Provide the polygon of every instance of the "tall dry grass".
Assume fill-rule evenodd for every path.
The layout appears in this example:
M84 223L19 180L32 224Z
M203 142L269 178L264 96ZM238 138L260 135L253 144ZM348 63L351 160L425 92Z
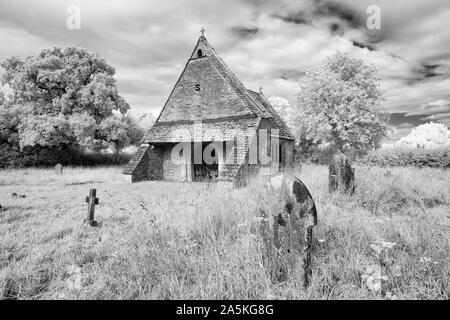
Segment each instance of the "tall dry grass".
M150 182L131 184L121 182L120 168L85 169L69 168L63 176L56 176L49 170L13 170L0 172L0 202L7 210L0 212L0 297L16 299L251 299L385 299L389 298L412 299L448 299L450 295L449 277L450 175L448 171L434 169L392 168L392 177L385 176L385 169L359 166L356 170L356 193L353 197L343 194L327 194L327 168L318 166L305 166L299 176L311 191L318 209L319 224L315 231L316 240L311 287L305 290L300 272L282 283L272 283L264 259L264 250L258 224L258 199L262 189L261 178L247 188L225 192L213 184ZM90 187L97 187L100 200L96 213L103 224L101 228L91 228L81 225L87 208L84 199ZM13 192L26 194L24 199L11 198ZM379 290L372 283L381 283Z

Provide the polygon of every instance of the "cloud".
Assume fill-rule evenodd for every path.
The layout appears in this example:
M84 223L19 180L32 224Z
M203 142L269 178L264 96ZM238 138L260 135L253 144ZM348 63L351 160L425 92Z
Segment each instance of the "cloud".
M256 90L263 85L264 94L284 97L294 104L299 80L308 68L319 63L327 56L338 50L346 52L376 66L378 70L387 109L405 123L416 125L433 116L438 121L448 123L448 106L442 101L449 101L448 90L450 86L450 27L450 3L446 0L410 1L406 4L389 0L301 0L232 0L226 1L186 0L136 0L129 2L118 0L32 0L0 0L0 36L2 40L0 59L13 55L25 56L37 53L44 48L56 45L60 46L75 45L97 52L116 68L119 90L135 110L159 113L196 42L201 27L205 25L207 38L230 67L248 88ZM78 5L81 10L81 30L66 29L67 9L68 5ZM366 10L369 5L378 5L381 11L381 30L370 30L365 26L368 15ZM394 126L403 124L394 120ZM402 134L406 128L398 128Z

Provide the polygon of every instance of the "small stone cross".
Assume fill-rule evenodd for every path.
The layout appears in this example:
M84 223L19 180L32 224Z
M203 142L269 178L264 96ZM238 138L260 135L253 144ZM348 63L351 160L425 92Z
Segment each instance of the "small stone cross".
M87 217L88 218L84 219L84 223L86 223L93 227L94 227L98 226L98 222L94 219L95 211L95 207L99 202L99 198L96 197L96 189L90 189L89 196L86 197L86 203L88 203L88 212Z
M204 27L202 27L200 31L201 32L201 36L204 37L204 35L205 31L206 31Z
M263 88L261 85L259 88L259 93L262 94L263 92Z

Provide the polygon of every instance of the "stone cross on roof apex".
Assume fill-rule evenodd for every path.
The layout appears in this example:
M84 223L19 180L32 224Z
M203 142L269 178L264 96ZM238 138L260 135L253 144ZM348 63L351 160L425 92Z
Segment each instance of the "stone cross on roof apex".
M201 32L201 36L204 37L204 35L205 31L206 31L204 27L202 27L200 31Z

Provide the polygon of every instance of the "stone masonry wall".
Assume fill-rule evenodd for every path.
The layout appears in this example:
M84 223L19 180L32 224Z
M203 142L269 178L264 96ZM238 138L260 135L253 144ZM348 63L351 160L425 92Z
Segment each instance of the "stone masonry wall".
M163 178L163 158L164 146L158 145L154 145L153 149L150 147L147 153L148 155L147 170L147 174L148 180L162 180Z
M285 165L287 168L291 168L294 166L295 162L295 154L294 141L285 140L284 145L285 161Z
M163 179L170 181L186 181L186 164L174 164L171 158L172 146L173 145L169 145L164 148L162 155L163 161L162 168L163 166Z

